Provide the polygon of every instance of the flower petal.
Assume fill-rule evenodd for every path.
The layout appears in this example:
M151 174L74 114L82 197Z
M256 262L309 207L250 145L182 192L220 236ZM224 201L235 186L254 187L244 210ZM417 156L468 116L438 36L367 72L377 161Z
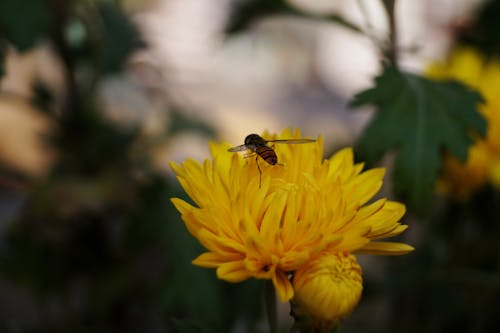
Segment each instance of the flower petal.
M181 199L177 198L171 198L171 201L172 203L179 212L183 215L191 211L196 208L185 201Z
M209 268L215 268L219 266L228 261L236 261L243 258L242 256L236 253L227 255L223 255L218 252L205 252L192 261L193 264L199 266Z
M346 185L349 198L352 201L351 204L364 204L374 196L380 189L382 185L382 180L384 176L385 172L385 168L376 168L364 172L354 178Z
M411 246L403 243L389 242L370 242L355 252L355 253L360 254L364 254L387 255L402 255L413 251L415 249Z
M278 271L274 274L272 279L276 292L278 296L282 302L288 302L294 295L294 290L292 285L286 274L286 273Z
M217 277L223 280L234 283L241 282L247 279L252 275L248 272L242 260L238 261L233 261L224 263L218 267L217 271Z

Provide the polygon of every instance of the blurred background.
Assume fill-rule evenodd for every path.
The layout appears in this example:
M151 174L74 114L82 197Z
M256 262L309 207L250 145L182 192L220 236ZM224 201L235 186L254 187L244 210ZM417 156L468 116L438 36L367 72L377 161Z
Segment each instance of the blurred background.
M248 133L279 132L286 127L299 127L304 135L324 138L326 155L355 142L371 115L372 109L348 110L347 103L357 91L368 88L380 70L380 53L376 45L387 37L389 27L380 1L312 0L134 0L2 0L0 4L0 332L267 332L260 281L251 280L235 285L217 280L214 271L191 266L191 262L203 249L191 238L169 200L171 196L185 197L170 169L167 162L207 158L209 140L241 144ZM410 228L404 240L418 249L406 257L388 258L360 257L365 279L364 296L358 308L338 332L441 332L454 329L464 332L500 332L500 301L499 194L488 187L465 204L445 200L427 217L406 216ZM459 0L397 1L398 46L401 67L420 73L430 62L444 58L451 47L470 31L495 35L500 28L495 15L500 15L499 1ZM285 333L291 325L286 303L279 313ZM485 29L473 30L476 22L486 22Z

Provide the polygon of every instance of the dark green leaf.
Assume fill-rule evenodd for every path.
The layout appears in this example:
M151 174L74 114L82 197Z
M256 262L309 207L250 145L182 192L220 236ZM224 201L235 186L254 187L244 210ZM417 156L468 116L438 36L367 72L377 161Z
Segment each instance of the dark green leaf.
M34 46L35 43L48 32L51 22L51 14L46 1L36 0L2 0L0 3L0 36L2 35L16 47L20 51L24 51Z
M395 148L398 153L394 167L394 191L408 200L411 207L418 210L424 208L430 196L441 165L441 155L443 151L451 153L462 161L466 160L468 147L472 141L471 132L484 135L486 128L486 122L476 110L482 99L478 93L457 82L449 81L435 81L416 75L402 72L390 66L375 80L375 86L356 95L351 103L354 107L369 104L377 106L377 112L359 140L358 154L369 163L375 163L385 154Z
M121 70L126 61L133 51L144 46L137 29L122 11L117 7L108 3L103 3L100 9L103 22L103 27L101 44L103 69L107 72L116 72Z

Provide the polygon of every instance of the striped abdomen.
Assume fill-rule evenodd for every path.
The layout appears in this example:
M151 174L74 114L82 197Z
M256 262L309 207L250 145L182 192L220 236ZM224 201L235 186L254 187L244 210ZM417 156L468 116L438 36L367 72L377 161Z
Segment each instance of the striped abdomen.
M275 151L271 148L265 145L260 145L255 148L255 152L264 160L268 163L272 165L276 164L278 160Z

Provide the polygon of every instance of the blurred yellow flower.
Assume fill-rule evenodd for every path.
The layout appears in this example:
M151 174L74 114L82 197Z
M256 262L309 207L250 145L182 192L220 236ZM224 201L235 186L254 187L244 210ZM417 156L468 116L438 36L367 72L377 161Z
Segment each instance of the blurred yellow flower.
M315 310L326 304L325 312L339 312L343 315L352 310L358 301L361 290L360 269L351 253L398 255L414 250L411 246L399 243L373 241L402 233L408 226L398 223L405 212L405 205L384 199L370 201L380 189L385 170L380 168L362 172L363 164L354 164L352 149L343 149L327 160L322 160L322 138L307 144L275 144L275 150L281 165L269 165L260 159L259 165L262 172L261 185L255 158L245 158L240 154L228 152L229 144L210 144L212 160L206 160L203 165L193 160L188 160L181 164L170 163L181 185L195 204L173 197L172 202L179 211L189 231L208 250L192 262L197 265L209 268L216 268L218 278L231 282L238 282L252 277L260 279L271 279L281 300L289 302L296 294L298 302L308 299L319 302L319 306L308 304L305 308ZM263 134L264 139L297 139L301 137L299 131L284 130L279 136ZM325 302L324 297L314 295L314 286L308 287L309 281L324 288L335 288L325 293L335 298ZM339 267L349 261L349 270ZM345 281L344 285L335 287L336 281ZM325 274L334 274L328 283ZM337 258L333 261L325 262L325 258ZM331 265L325 269L322 265L326 262ZM347 290L356 285L356 291Z
M472 193L489 182L495 186L500 187L500 59L487 58L474 49L462 47L454 50L446 61L430 65L427 72L430 77L438 79L456 79L477 90L484 96L485 103L481 105L479 110L487 121L488 125L485 139L477 138L474 143L469 149L467 161L462 163L452 157L446 157L444 163L444 171L440 181L439 188L460 198L466 198Z

